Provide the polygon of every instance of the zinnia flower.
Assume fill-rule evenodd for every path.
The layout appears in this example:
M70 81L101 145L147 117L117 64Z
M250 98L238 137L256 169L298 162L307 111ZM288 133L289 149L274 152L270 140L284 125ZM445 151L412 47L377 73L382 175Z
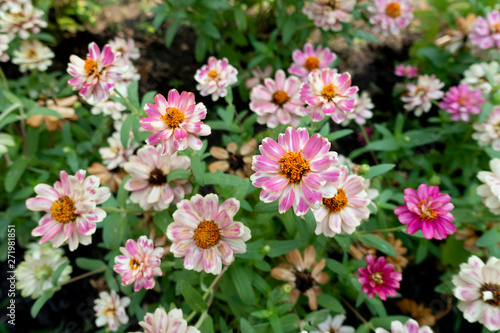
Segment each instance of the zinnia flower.
M217 275L221 272L222 264L229 265L235 260L234 253L246 253L246 243L251 237L251 230L242 223L232 220L240 208L240 202L233 198L226 200L219 206L217 194L210 194L204 197L197 194L189 200L183 200L177 204L177 209L173 214L174 222L167 227L167 236L173 243L170 250L176 258L184 257L184 268L188 270L203 271Z
M114 54L108 44L104 46L102 53L96 43L93 42L88 45L89 52L84 60L75 55L70 55L70 62L68 66L67 72L75 78L68 80L68 84L74 86L72 90L80 90L79 94L85 99L87 103L94 105L107 100L109 98L111 90L115 87L115 83L122 75L118 62L120 58L120 54Z
M53 289L52 277L57 268L69 259L64 256L64 251L58 248L54 248L48 244L44 244L40 245L35 243L30 243L24 255L24 260L19 264L14 272L17 280L16 287L21 290L22 297L31 297L33 300L39 297L47 290ZM58 290L62 284L70 279L70 275L72 272L72 267L69 265L64 268L57 281L56 286Z
M260 67L256 67L250 70L250 71L253 76L249 78L245 81L245 87L250 90L254 87L258 85L263 83L264 79L268 77L272 74L273 70L273 66L269 65L265 67L264 72Z
M312 120L316 122L320 121L327 115L331 116L332 120L337 123L341 123L345 118L345 114L349 112L354 112L355 100L352 95L358 91L358 86L351 86L351 77L349 73L338 74L336 71L329 68L316 70L309 74L309 83L303 84L300 93L300 97L308 106L305 113L312 116Z
M211 128L200 120L205 118L207 111L203 103L195 104L195 97L193 93L183 92L180 96L176 89L171 89L168 94L168 102L162 94L157 94L154 100L156 104L151 104L147 103L144 109L149 118L140 118L140 125L148 131L154 133L145 141L150 145L156 145L160 143L163 146L162 155L168 154L170 155L177 151L185 150L188 146L194 150L200 150L202 147L202 142L197 136L208 136L211 132Z
M439 193L439 186L428 186L425 184L420 184L416 192L413 188L408 188L404 190L404 197L405 205L398 206L394 211L401 223L408 225L407 232L410 235L421 229L425 238L430 239L434 238L439 240L444 239L449 235L456 232L456 228L451 221L455 220L450 211L455 207L451 202L451 197L447 194L443 193Z
M294 50L292 54L293 62L288 70L290 74L294 74L301 78L302 81L307 82L309 73L316 69L320 69L329 67L337 58L336 54L332 52L328 47L322 48L319 44L315 51L312 44L306 42L303 53L300 49Z
M331 198L323 198L323 205L318 209L312 209L316 220L316 228L315 233L318 235L322 233L326 236L331 237L341 233L345 233L352 234L361 223L361 220L368 219L370 212L367 206L370 204L370 199L367 198L367 194L364 187L365 179L362 177L354 174L350 175L347 166L339 166L342 173L341 177L337 181L333 182L333 186L337 189L336 195Z
M492 85L500 85L500 66L498 62L494 61L488 63L484 62L471 65L468 69L464 71L464 78L459 82L462 84L468 84L473 91L478 89L482 91L483 95L489 94L493 89ZM489 73L491 77L493 82L491 84L486 74Z
M227 145L225 149L221 147L211 147L210 152L214 158L218 159L220 160L209 164L208 168L210 172L214 173L218 170L236 175L241 178L245 178L249 177L254 173L252 169L251 170L253 153L257 145L257 140L253 138L241 145L238 152L238 146L236 143L232 142Z
M471 137L478 141L479 146L491 146L493 150L500 151L500 128L498 125L500 122L500 106L495 106L491 112L488 118L485 122L477 122L472 125L475 131Z
M254 186L262 188L260 195L260 200L268 203L279 199L279 212L284 213L293 206L295 214L299 216L305 215L310 207L319 208L323 198L331 198L337 193L333 183L339 179L342 171L333 165L337 162L337 152L329 152L331 143L317 133L310 138L307 129L303 128L295 129L289 126L284 134L280 134L277 142L270 138L265 138L259 148L262 155L254 155L252 168L256 173L251 176L251 181Z
M190 163L189 157L185 156L180 156L175 153L171 155L160 155L161 147L146 146L139 149L136 155L130 157L124 168L132 177L126 183L124 189L134 192L130 196L131 201L139 204L143 210L148 210L152 207L158 211L167 209L171 203L175 204L184 198L185 195L191 193L192 187L188 180L184 179L175 179L169 182L167 181L168 175L173 169L181 169L188 170Z
M477 187L476 192L480 196L482 201L488 208L492 214L500 215L500 159L496 158L489 161L490 168L492 172L488 171L480 171L476 177L485 184L483 184Z
M351 113L345 113L346 118L341 124L342 126L346 126L350 124L351 120L354 120L355 123L359 125L363 125L366 123L366 119L369 119L373 117L372 109L374 108L374 104L372 102L370 95L365 91L360 94L356 93L353 95L355 102L354 111Z
M483 49L495 48L500 48L500 13L498 10L494 10L486 14L486 19L480 16L476 20L472 26L472 31L469 33L469 37L473 45L476 45Z
M14 56L12 62L20 66L20 72L24 73L28 70L32 70L36 69L40 71L46 71L48 67L52 65L52 61L51 59L55 56L51 49L45 46L37 40L32 40L30 41L22 41L21 44L20 49L13 52Z
M318 262L316 260L316 249L311 244L305 249L303 258L298 249L288 253L285 256L288 262L279 264L278 267L273 268L270 273L273 278L286 282L293 288L289 294L294 305L301 294L307 296L309 308L313 311L317 310L317 296L322 293L321 287L316 284L326 284L330 279L327 273L323 272L326 264L325 257Z
M137 292L143 288L148 289L154 288L155 284L154 276L162 276L160 265L164 250L162 247L154 248L153 241L146 236L140 236L137 242L131 239L126 241L125 247L120 247L120 251L122 255L116 256L114 260L115 264L113 268L115 272L121 275L122 285L127 286L134 283L134 291Z
M303 103L300 98L299 94L301 83L297 77L292 76L287 79L284 70L277 70L274 81L270 78L264 79L264 85L259 85L253 88L250 95L250 109L258 115L257 122L260 124L266 124L270 128L275 128L279 123L284 124L290 124L295 127L299 125L301 116L303 116Z
M370 23L375 25L375 31L381 31L386 34L390 32L392 34L397 36L400 32L400 28L408 26L413 18L413 10L411 6L411 0L375 0L375 6L368 7L368 9L372 15L369 19Z
M391 324L391 330L390 332L382 328L377 328L375 329L375 333L433 333L432 329L428 326L426 326L420 327L418 323L414 320L413 319L409 319L406 323L407 324L404 324L398 321L393 321Z
M316 26L326 31L330 30L335 31L339 31L343 28L341 23L349 23L352 19L351 11L353 11L355 4L354 0L311 0L306 2L303 11L308 17L309 19L313 20Z
M405 110L410 111L414 111L416 117L420 117L424 112L426 113L430 110L432 105L431 101L441 99L445 94L440 90L444 87L444 83L442 82L433 75L419 75L417 85L411 83L406 86L406 92L402 99L403 102L408 102L404 106Z
M329 313L325 321L317 325L317 330L311 331L311 333L323 333L327 332L342 333L354 333L355 329L351 326L341 326L347 317L343 314L339 314L334 317L332 317Z
M219 60L213 56L208 59L208 64L203 66L195 72L195 78L198 83L196 87L202 96L206 96L211 95L213 101L217 101L221 97L225 97L227 94L227 87L237 82L237 77L238 71L232 66L231 66L226 58Z
M60 119L54 116L46 115L34 115L29 117L26 122L29 126L35 127L39 127L43 123L45 123L46 129L49 131L62 130L64 125L67 121L74 121L78 120L78 116L75 112L74 105L78 99L78 96L71 96L62 98L44 99L37 101L37 105L51 109L59 113L62 117L64 118Z
M114 53L121 53L120 61L127 65L131 64L131 60L135 60L139 59L140 55L140 51L135 45L134 40L130 38L126 39L124 38L116 37L112 40L108 40L108 44L113 52Z
M453 276L452 281L455 286L454 290L454 294L459 300L458 307L464 314L464 318L471 323L478 322L482 324L491 331L495 331L500 330L500 260L492 256L485 264L481 259L476 256L471 256L466 263L461 263L459 274Z
M30 35L39 33L41 29L47 27L47 23L44 19L44 12L32 6L31 1L23 3L14 1L9 1L6 9L0 11L0 33L4 33L8 35L12 38L17 34L22 39L28 39Z
M155 310L154 314L150 313L146 313L143 321L139 322L139 325L143 327L145 333L201 333L198 329L193 326L187 326L187 321L183 317L183 313L181 309L171 309L168 313L162 308L160 307Z
M416 66L406 65L401 64L395 66L395 75L397 76L409 78L417 77L418 75L418 69Z
M394 271L394 265L386 263L385 257L380 257L377 259L372 255L368 255L366 258L367 267L362 267L358 269L360 276L358 280L362 285L362 291L366 293L369 298L374 298L377 294L383 301L387 300L387 295L395 297L397 294L396 289L400 289L400 282L402 279L402 274L398 272Z
M33 211L43 211L47 213L39 220L39 226L32 230L32 236L43 236L38 243L43 243L53 239L53 246L58 247L67 241L70 251L75 251L79 244L87 245L92 243L91 235L96 232L96 223L103 221L107 213L102 209L95 206L106 201L111 195L108 187L99 187L100 183L99 178L92 176L85 177L86 172L80 169L74 176L70 176L64 171L60 171L60 181L55 182L54 187L44 184L39 184L35 186L34 190L38 197L26 199L26 207Z
M129 319L125 310L125 309L130 303L130 298L126 297L120 298L118 294L113 290L109 293L105 291L99 293L99 298L93 301L95 304L94 309L96 318L95 323L98 328L106 325L109 330L114 332L118 331L119 326L128 323Z
M103 161L103 164L107 166L107 168L111 170L119 167L123 167L133 153L135 149L139 147L139 146L136 142L132 143L130 138L128 139L128 143L127 147L123 147L121 140L120 133L115 131L110 138L109 136L107 140L109 147L103 147L99 148L99 152Z
M404 298L396 302L397 307L399 308L402 314L410 316L413 319L420 325L425 326L429 326L431 327L435 325L436 321L436 316L434 316L431 309L427 307L422 303L418 303L410 299Z
M480 106L485 100L481 96L481 91L477 90L471 91L467 84L460 84L460 85L452 87L450 89L444 96L439 105L442 109L451 114L451 120L456 121L462 120L469 121L469 115L479 114L482 111Z
M11 41L11 37L5 34L0 34L0 62L5 62L9 61L10 57L8 53L5 52L8 50L10 41Z

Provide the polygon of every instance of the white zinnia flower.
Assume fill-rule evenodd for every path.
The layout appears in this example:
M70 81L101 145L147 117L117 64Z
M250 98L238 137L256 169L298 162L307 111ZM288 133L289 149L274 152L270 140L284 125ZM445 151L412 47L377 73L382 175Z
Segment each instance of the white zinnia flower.
M339 314L334 317L328 315L327 319L323 322L317 325L318 330L315 330L310 333L337 332L335 333L354 333L355 329L350 326L341 326L347 317L343 314Z
M118 167L123 167L133 153L135 149L140 146L136 143L130 143L131 139L129 138L127 148L123 147L121 140L121 134L118 132L114 132L107 140L109 147L103 147L99 149L99 153L100 153L103 160L103 164L106 165L109 170L112 170Z
M406 88L406 94L402 97L402 101L408 103L404 105L405 110L410 111L414 111L415 116L420 117L423 113L427 113L431 108L432 104L431 100L439 100L444 96L444 92L440 90L444 87L444 83L442 82L433 75L422 75L418 77L418 81L416 85L412 83L408 84Z
M130 298L126 297L120 298L113 289L110 294L104 291L99 294L99 298L94 301L95 304L94 309L96 312L95 316L97 317L95 322L97 327L101 327L107 324L109 330L113 331L117 331L120 325L128 323L129 319L125 310L125 309L130 303Z
M480 181L485 183L477 187L477 193L481 198L482 202L489 208L490 212L496 215L500 215L500 159L495 158L495 159L490 160L490 167L493 172L485 171L480 171L477 176Z
M489 94L492 89L492 84L490 83L486 74L488 72L491 76L493 80L493 85L500 85L500 67L499 62L493 61L489 63L484 62L471 65L464 73L464 78L459 82L462 84L468 84L472 90L481 90L483 94Z
M22 41L21 44L20 49L13 52L14 56L12 62L20 66L20 71L24 73L28 70L32 70L37 69L40 71L46 71L48 67L52 65L52 61L51 59L55 56L51 49L43 45L40 41L36 40L29 41Z
M500 119L500 106L496 106L491 112L488 119L484 122L477 122L473 124L473 128L477 131L471 135L477 141L479 146L487 146L491 145L493 150L500 151L500 125L499 127Z

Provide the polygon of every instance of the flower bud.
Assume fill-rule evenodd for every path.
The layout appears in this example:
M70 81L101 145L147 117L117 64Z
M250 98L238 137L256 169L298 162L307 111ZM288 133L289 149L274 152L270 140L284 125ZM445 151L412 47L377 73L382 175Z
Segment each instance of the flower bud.
M433 186L437 186L441 184L441 182L440 178L437 174L433 174L433 175L429 180L429 184Z
M358 173L361 177L362 176L368 173L370 169L370 166L367 164L362 164L359 168Z
M288 293L287 294L291 292L292 289L290 285L289 284L285 284L282 286L282 290L284 293Z

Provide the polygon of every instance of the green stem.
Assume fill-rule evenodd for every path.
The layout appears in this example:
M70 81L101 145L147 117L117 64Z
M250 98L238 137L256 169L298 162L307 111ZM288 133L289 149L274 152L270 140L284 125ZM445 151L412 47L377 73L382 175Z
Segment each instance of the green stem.
M26 116L24 112L24 109L22 105L19 105L20 118L21 128L21 132L23 140L23 144L24 156L28 157L28 147L26 133L26 129L25 122Z
M0 77L2 80L4 87L8 92L9 90L7 79L3 70L1 66L0 68Z
M407 226L405 225L401 225L403 226L393 227L394 228L379 229L375 230L361 231L357 232L362 234L365 233L369 233L384 232L399 231L404 230Z
M197 329L201 326L207 315L208 310L204 310L206 311L203 311L200 317L195 325L195 326Z
M118 89L114 89L114 90L125 103L126 104L125 106L130 109L130 111L134 114L139 114L138 110L133 106L127 98L118 91Z
M366 131L364 127L365 126L359 125L360 130L363 137L367 146L370 142L370 140ZM380 164L375 154L371 149L370 152L374 161L376 164Z
M92 271L88 272L73 278L61 284L61 286L64 285L74 282L87 277L98 273L103 272L108 268L106 267L105 267Z

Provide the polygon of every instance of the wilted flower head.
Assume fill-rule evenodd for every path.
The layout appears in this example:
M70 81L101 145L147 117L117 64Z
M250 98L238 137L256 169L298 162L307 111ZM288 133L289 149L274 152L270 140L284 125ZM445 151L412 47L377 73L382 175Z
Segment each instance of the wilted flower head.
M420 117L424 112L426 113L430 110L432 105L431 101L441 99L445 94L440 90L444 87L444 83L442 82L433 75L419 75L417 85L411 83L406 86L406 94L402 97L402 101L408 103L404 105L405 110L410 111L414 111L416 117Z
M342 333L354 333L355 329L351 326L342 326L342 325L346 318L345 314L340 314L333 317L328 313L327 319L323 322L317 325L317 330L311 331L311 333L323 333L327 332Z
M499 10L494 10L486 14L486 18L478 16L472 27L469 37L473 45L476 45L483 49L495 48L500 49L500 14Z
M347 23L351 21L352 17L351 13L355 5L355 0L308 0L305 4L303 11L308 17L309 19L313 20L315 25L325 30L340 31L342 28L342 22Z
M184 268L189 270L202 271L216 275L221 273L222 265L231 265L235 259L234 253L246 253L246 243L251 237L251 230L242 223L232 220L240 208L240 202L232 197L219 205L217 194L210 194L204 197L197 194L189 200L183 200L177 204L177 209L173 214L174 222L167 227L167 236L173 243L170 249L176 258L184 257Z
M250 70L250 71L253 76L249 78L245 81L245 87L250 90L254 87L260 84L262 84L265 78L270 77L273 71L273 67L269 64L268 67L267 65L263 71L260 67L256 67Z
M109 146L99 148L99 152L103 161L103 164L107 166L107 168L111 170L119 167L123 167L133 153L135 149L140 146L135 142L132 143L129 137L128 142L127 148L123 146L119 132L114 132L107 140Z
M400 310L402 314L410 316L413 319L420 325L425 326L429 326L431 327L435 325L436 321L436 316L433 314L431 309L427 307L422 303L418 303L410 299L404 298L395 303Z
M44 122L48 131L63 130L64 124L68 121L74 121L78 120L78 116L75 112L74 105L78 99L78 97L73 95L68 97L60 98L46 99L42 99L37 101L37 105L51 109L59 113L62 117L61 119L54 116L48 115L34 115L29 117L26 122L29 126L35 127L39 127Z
M481 111L481 105L485 100L481 96L481 90L473 90L472 92L467 84L460 84L460 85L452 87L450 89L444 96L439 105L444 110L451 114L451 120L456 121L462 120L469 121L469 115L479 114Z
M40 10L33 7L31 1L23 3L19 1L9 1L5 9L0 11L0 33L4 33L13 38L16 34L22 39L28 39L31 34L36 34L40 32L40 28L44 28L47 27L47 23L44 18L44 13Z
M455 18L456 30L452 29L447 29L444 36L442 36L435 40L435 44L439 46L444 46L444 49L449 51L451 53L455 53L464 46L467 39L468 34L471 32L472 26L476 20L476 15L473 13L468 13L466 17L458 16Z
M390 32L392 34L397 36L400 32L400 28L408 26L413 18L413 10L411 6L411 0L375 0L375 6L370 6L368 9L372 15L369 20L371 24L375 25L375 31L381 31L386 34Z
M476 192L480 196L482 201L490 211L492 213L496 215L500 215L500 159L494 157L489 163L491 171L480 171L477 176L480 181L485 183L477 187Z
M210 172L216 173L217 170L231 174L234 174L241 178L245 178L250 177L253 173L252 168L251 170L253 153L257 145L257 140L253 138L246 142L238 149L238 145L236 143L232 142L227 145L225 149L221 147L211 147L210 152L214 158L218 159L220 160L209 164L208 168Z
M187 321L183 318L183 314L181 309L173 309L167 313L163 308L160 307L155 310L154 314L150 313L146 313L143 321L139 322L139 325L144 328L144 333L201 333L198 329L193 326L187 326Z
M416 66L406 65L401 64L395 66L395 75L397 76L409 78L413 78L418 76L418 69Z
M128 174L121 168L110 170L102 164L95 161L92 165L87 168L87 171L91 174L96 176L99 178L102 185L108 185L111 192L116 193L122 181Z
M139 49L135 45L134 40L130 38L126 39L126 38L115 37L114 39L108 41L108 45L110 46L113 53L121 53L120 61L124 63L122 64L128 65L132 60L136 60L140 58L140 53Z
M303 52L299 49L294 50L292 54L293 62L291 66L288 70L290 74L294 74L301 78L302 81L307 82L309 73L317 69L327 68L336 60L337 56L327 47L322 48L319 44L315 50L312 44L306 42Z
M226 58L219 60L213 56L208 59L208 64L203 66L195 72L195 79L198 83L196 88L199 90L202 96L206 96L211 95L213 101L217 101L221 97L225 97L227 94L227 87L237 82L237 77L238 71L232 66L231 66Z
M67 241L70 251L74 251L80 244L86 245L91 244L91 236L96 230L96 223L101 222L106 216L106 212L102 209L95 206L106 201L111 195L108 187L99 187L100 183L99 177L91 176L85 177L86 172L80 169L75 176L70 176L64 171L60 171L60 181L55 182L54 187L44 184L39 184L35 186L34 190L38 197L26 199L26 207L33 211L42 211L46 212L39 222L39 226L32 230L32 236L43 236L38 243L43 243L53 239L53 247L58 247Z
M120 298L118 294L112 289L110 293L104 291L99 293L99 298L94 300L95 305L94 308L96 318L95 322L97 327L101 327L107 324L107 328L111 331L118 331L119 326L128 323L129 319L125 310L125 309L130 303L130 298L126 297Z
M491 146L493 150L500 151L500 128L498 125L500 122L500 106L498 106L493 108L488 118L485 122L477 122L472 125L475 131L471 137L478 141L479 146Z
M390 332L382 328L377 328L375 329L375 333L433 333L432 329L430 327L426 326L420 327L418 323L414 320L413 319L409 319L406 323L407 324L404 324L398 321L393 321L391 324L391 330Z
M400 282L402 279L402 274L398 272L394 271L394 265L386 263L385 257L380 257L376 259L373 255L368 255L366 258L367 267L361 267L358 271L361 276L357 279L362 285L362 291L366 293L369 298L374 298L377 294L383 301L387 300L387 295L395 297L397 293L396 290L400 288Z
M346 118L341 124L342 126L346 126L350 124L351 120L354 120L355 123L359 125L363 125L366 123L366 119L369 119L373 117L372 109L374 108L374 104L372 102L370 95L365 91L363 91L360 96L357 92L353 95L355 102L354 111L351 113L345 113Z

